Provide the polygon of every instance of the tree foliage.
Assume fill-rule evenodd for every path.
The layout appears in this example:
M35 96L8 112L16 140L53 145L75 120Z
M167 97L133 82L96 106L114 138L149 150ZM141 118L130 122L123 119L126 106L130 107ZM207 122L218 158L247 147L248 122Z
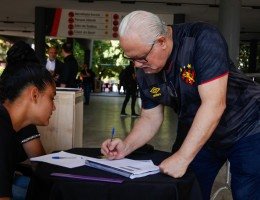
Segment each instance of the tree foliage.
M79 70L81 70L81 66L82 67L84 63L84 59L85 53L83 49L79 43L75 40L73 42L73 54L76 59L78 63L80 68Z
M11 46L12 44L8 41L0 38L0 75L1 75L4 69L5 64L6 60L6 55L8 50Z
M5 62L6 56L7 51L8 51L12 44L8 41L0 38L0 62Z
M119 45L118 41L103 40L99 41L94 41L93 45L92 60L92 69L95 73L97 75L98 79L106 78L117 77L119 76L119 74L124 67L124 66L128 64L128 61L123 58L123 52Z
M239 55L239 64L238 68L242 71L246 73L247 71L248 73L249 65L249 60L250 52L250 48L249 44L243 43L245 44L241 44L240 46Z

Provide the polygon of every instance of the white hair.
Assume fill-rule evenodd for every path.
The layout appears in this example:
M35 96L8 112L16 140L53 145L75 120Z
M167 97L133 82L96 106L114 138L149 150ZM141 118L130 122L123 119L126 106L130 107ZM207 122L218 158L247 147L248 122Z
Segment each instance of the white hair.
M138 10L139 11L134 11L125 16L121 22L119 28L119 33L120 37L127 36L134 34L138 35L143 42L149 44L153 44L158 36L167 34L167 27L163 21L156 15L152 13L146 11Z

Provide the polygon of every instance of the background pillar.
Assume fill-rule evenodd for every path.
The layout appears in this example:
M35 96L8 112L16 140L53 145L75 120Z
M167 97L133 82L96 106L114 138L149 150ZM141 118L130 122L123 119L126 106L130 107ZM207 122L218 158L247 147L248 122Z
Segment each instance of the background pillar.
M237 67L238 65L239 52L240 34L240 17L241 1L239 0L220 0L219 15L219 27L227 42L229 50L229 54L231 59L235 64Z

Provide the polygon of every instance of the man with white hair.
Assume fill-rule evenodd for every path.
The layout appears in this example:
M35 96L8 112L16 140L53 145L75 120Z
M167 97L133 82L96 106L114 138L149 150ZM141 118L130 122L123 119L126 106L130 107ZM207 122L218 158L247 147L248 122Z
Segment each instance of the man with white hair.
M227 45L223 37L216 27L202 22L181 24L167 27L158 16L146 11L134 11L127 15L122 21L119 28L120 44L124 52L124 56L133 61L137 69L137 80L139 85L142 102L142 109L141 116L125 140L117 139L103 141L101 152L110 159L119 159L126 156L149 141L156 133L162 124L164 116L164 105L172 107L178 115L177 137L170 157L166 159L159 165L161 172L176 178L183 176L189 166L193 169L200 184L204 199L209 199L214 180L219 170L224 163L229 159L231 166L232 182L231 186L234 199L260 199L260 108L260 86L244 75L237 69L229 58Z

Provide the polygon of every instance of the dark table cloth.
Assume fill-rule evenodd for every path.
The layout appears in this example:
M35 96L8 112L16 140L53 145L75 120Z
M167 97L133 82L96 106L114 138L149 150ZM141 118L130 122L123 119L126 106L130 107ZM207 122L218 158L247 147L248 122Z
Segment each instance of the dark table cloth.
M198 183L192 171L188 170L185 175L181 178L176 179L161 173L140 178L131 179L118 175L85 166L70 169L46 163L38 163L31 179L27 194L27 200L89 200L169 200L198 200L202 199ZM50 175L52 173L65 173L79 175L100 177L124 179L124 183L114 183L84 180L80 180L58 177L54 177ZM142 160L153 159L154 164L158 165L163 160L170 155L169 153L155 150L151 152L136 152L127 157L133 159ZM94 157L100 157L100 149L94 148L77 148L69 150L67 152Z

